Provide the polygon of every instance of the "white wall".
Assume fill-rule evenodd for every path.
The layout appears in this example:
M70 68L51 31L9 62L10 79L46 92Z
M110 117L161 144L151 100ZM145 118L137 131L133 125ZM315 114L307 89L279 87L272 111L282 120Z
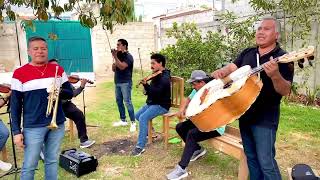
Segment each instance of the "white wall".
M129 23L123 26L116 26L113 35L108 32L112 48L115 48L118 39L123 38L127 40L129 44L129 51L133 56L135 61L134 65L136 68L140 68L140 64L138 52L138 48L140 48L140 53L144 70L150 68L150 53L156 51L155 30L156 29L153 23L148 23L136 22L134 23ZM4 23L2 29L0 29L0 71L13 71L15 67L20 65L19 59L18 46L15 25L14 23ZM111 69L112 59L110 49L105 31L102 29L101 25L98 25L91 30L91 33L94 70L97 75L100 75L112 73ZM20 23L17 23L20 55L22 65L28 62L26 35L20 27Z
M20 52L20 59L22 64L26 63L27 61L26 40L24 31L21 30L19 21L15 26L15 23L11 22L9 23L4 23L1 25L0 32L0 72L9 71L13 71L16 67L20 65L19 56L19 50ZM18 36L18 40L17 37L16 28L17 27ZM18 47L18 42L16 41L20 41L19 42L20 47Z
M120 25L115 27L115 31L111 34L107 31L111 46L111 48L116 48L116 44L118 39L122 38L127 40L129 45L128 46L129 52L133 55L134 59L134 67L140 69L140 62L138 52L138 48L140 48L140 53L141 57L142 65L144 69L150 69L150 57L151 53L156 51L156 43L155 34L156 28L153 23L141 22L135 22L133 23L129 23L125 25ZM102 29L101 25L98 25L92 29L92 39L94 68L95 72L100 75L112 73L111 67L112 63L112 57L110 51L110 47L108 43L106 32Z

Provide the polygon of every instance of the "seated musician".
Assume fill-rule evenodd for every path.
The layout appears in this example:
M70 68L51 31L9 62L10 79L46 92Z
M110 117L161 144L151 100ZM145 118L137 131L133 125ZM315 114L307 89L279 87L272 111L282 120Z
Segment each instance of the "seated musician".
M213 138L219 136L223 135L225 130L225 126L221 127L209 132L202 132L189 120L176 124L176 130L179 135L185 143L185 145L181 159L177 166L168 174L166 175L167 179L171 180L173 179L178 180L188 176L187 170L186 169L190 161L195 161L206 153L206 150L198 144L198 142ZM191 75L191 78L187 82L192 84L193 90L189 96L188 96L180 107L178 115L184 117L188 105L198 90L202 88L209 80L209 78L204 71L200 70L194 70Z
M5 146L7 140L9 136L9 132L7 128L1 119L0 120L0 150L2 150ZM4 105L8 103L11 92L10 90L10 92L1 96L0 94L0 108L4 106ZM0 160L0 170L5 171L9 171L11 169L12 165L13 164L7 163L5 162Z
M158 116L167 113L169 109L171 104L171 99L170 101L171 96L170 79L170 71L165 68L166 61L164 56L160 54L152 54L151 57L151 68L154 74L158 72L162 72L159 74L152 78L149 85L146 78L141 81L144 87L145 93L147 96L146 104L135 114L135 118L139 121L139 132L138 141L135 148L133 149L132 154L134 156L138 156L142 154L145 150L145 145L147 141L148 125L148 121L149 121Z
M62 107L63 111L65 114L65 116L75 122L77 129L78 133L78 137L80 140L80 148L87 148L91 146L96 142L88 139L86 126L85 117L82 111L78 108L76 106L71 100L66 100L62 99ZM73 90L73 97L75 97L81 93L85 87L87 80L82 78L80 87L76 88L72 86ZM50 62L49 63L59 64L58 63L56 59L52 59L48 61Z

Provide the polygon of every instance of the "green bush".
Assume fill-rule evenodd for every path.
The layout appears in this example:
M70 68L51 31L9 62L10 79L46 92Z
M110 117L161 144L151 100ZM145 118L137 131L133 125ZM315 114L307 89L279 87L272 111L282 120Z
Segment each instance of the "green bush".
M176 44L167 46L166 48L162 49L160 53L164 54L168 60L167 66L171 71L173 75L183 77L184 79L188 79L192 71L197 69L201 69L209 74L220 67L236 58L237 54L245 48L253 45L254 33L253 24L256 20L256 16L242 21L236 21L237 17L231 13L228 12L220 16L221 22L221 28L225 28L227 32L225 34L218 32L207 32L205 36L201 36L201 32L194 23L184 23L179 26L177 23L174 23L172 28L167 31L166 36L176 38ZM189 93L192 87L186 85L186 92Z

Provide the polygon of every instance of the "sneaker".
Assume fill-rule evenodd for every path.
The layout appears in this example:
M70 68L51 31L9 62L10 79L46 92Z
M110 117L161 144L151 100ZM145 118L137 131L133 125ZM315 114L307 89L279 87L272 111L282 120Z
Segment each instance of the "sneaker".
M175 168L176 169L174 169L168 174L166 176L168 180L179 180L188 176L188 174L186 170L181 168L178 164Z
M200 150L196 150L193 154L190 160L191 162L195 161L199 158L206 154L207 151L206 151L202 146Z
M146 151L144 150L146 149L138 148L140 147L135 147L133 150L131 155L134 156L139 156Z
M92 140L87 140L87 141L80 143L80 148L87 148L91 146L96 142Z
M127 121L123 121L121 120L113 123L113 127L126 126L128 125L128 122Z
M4 171L8 171L12 168L12 164L4 162L0 160L0 170Z
M134 121L132 124L131 122L130 131L131 132L136 132L136 123Z

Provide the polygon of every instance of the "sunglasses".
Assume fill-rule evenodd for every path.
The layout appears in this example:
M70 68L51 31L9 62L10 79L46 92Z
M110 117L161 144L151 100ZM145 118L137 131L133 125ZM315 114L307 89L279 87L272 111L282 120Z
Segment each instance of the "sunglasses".
M201 82L201 80L197 80L193 82L192 81L191 85L195 85Z

